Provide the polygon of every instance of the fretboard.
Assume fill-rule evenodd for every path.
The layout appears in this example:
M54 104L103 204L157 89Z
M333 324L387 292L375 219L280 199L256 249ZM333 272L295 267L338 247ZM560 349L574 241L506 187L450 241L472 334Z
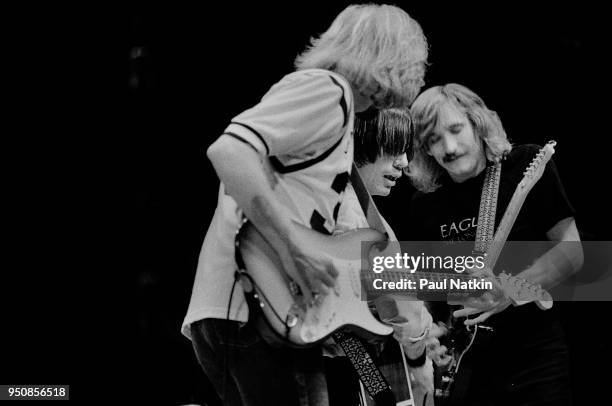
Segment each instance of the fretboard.
M549 141L538 153L526 169L523 177L517 186L511 200L506 209L503 217L500 222L492 242L488 250L485 259L485 263L490 269L494 269L500 254L524 202L526 197L529 192L541 177L545 168L547 163L555 152L554 148L557 142L553 141Z
M510 232L521 209L527 195L524 190L517 187L507 208L502 219L499 224L492 242L485 257L485 265L491 269L495 269L494 268Z

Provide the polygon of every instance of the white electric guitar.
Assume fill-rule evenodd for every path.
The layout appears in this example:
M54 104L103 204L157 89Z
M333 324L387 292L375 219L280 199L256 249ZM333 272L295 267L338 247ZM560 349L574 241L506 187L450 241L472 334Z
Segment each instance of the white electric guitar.
M316 251L331 258L339 274L334 289L320 298L314 306L304 306L302 295L294 282L290 280L282 268L281 262L277 254L252 224L248 223L242 233L240 248L250 282L246 284L246 292L250 291L257 300L268 325L271 331L266 332L265 338L273 345L286 345L298 347L310 346L321 342L340 329L352 331L364 339L371 340L381 336L390 335L393 331L391 327L380 322L372 314L365 299L368 291L373 291L371 282L372 272L361 273L362 257L361 248L363 243L369 246L387 240L383 234L373 229L359 229L335 236L325 235L306 227L296 225L298 234L303 244L308 244ZM549 308L552 304L550 297L546 291L510 275L502 274L497 276L497 280L517 305L533 301L543 308ZM399 278L392 271L385 271L384 277ZM415 278L423 273L408 275L401 273L402 278ZM431 278L440 274L427 274ZM470 278L467 274L460 278Z

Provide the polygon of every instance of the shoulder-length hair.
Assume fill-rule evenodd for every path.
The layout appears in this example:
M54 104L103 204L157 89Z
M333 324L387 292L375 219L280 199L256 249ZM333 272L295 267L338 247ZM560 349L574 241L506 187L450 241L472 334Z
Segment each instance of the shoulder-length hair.
M367 4L367 5L350 5L337 16L327 31L318 38L311 38L311 44L295 61L295 65L298 70L302 69L317 68L335 71L345 77L356 91L368 94L374 92L372 99L376 107L380 108L408 106L424 84L423 80L428 52L427 42L420 25L403 10L395 6Z
M372 112L368 109L368 114L360 114L355 116L354 137L354 158L355 164L359 167L369 163L373 163L379 158L383 156L391 156L396 157L407 152L412 134L412 121L408 108L392 108Z
M406 174L417 189L424 192L431 192L437 189L440 185L438 181L445 171L428 152L427 140L438 123L441 106L450 103L467 117L475 134L484 142L487 160L493 162L499 162L512 148L500 119L496 112L487 108L483 100L471 90L459 84L448 84L441 86L436 86L428 89L419 95L411 107L411 113L414 125L413 148L413 158L406 169Z

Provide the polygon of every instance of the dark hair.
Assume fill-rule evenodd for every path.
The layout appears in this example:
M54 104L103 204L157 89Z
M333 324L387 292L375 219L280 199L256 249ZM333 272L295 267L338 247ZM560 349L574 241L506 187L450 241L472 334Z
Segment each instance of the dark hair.
M362 113L356 114L354 129L354 160L357 166L362 166L368 163L373 163L380 157L384 155L394 156L398 156L404 153L408 153L410 159L411 152L409 151L413 132L412 127L412 120L408 109L398 109L394 108L377 111L376 109L371 108Z

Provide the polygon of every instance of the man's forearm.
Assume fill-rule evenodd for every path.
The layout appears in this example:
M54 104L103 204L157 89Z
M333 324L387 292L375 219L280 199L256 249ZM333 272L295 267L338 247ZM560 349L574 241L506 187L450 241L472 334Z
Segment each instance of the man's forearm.
M568 217L561 220L547 232L547 237L552 241L557 241L558 243L535 261L531 266L517 275L546 289L550 289L581 269L583 262L583 251L575 221L573 217Z
M517 275L533 283L541 285L545 289L550 289L563 281L581 268L583 260L583 253L580 241L564 241L559 243L549 250L535 261L531 266Z
M292 226L286 211L276 198L273 189L275 185L273 174L266 172L263 161L263 157L246 144L228 137L222 137L209 148L207 154L213 165L228 194L234 198L247 217L257 228L274 248L278 250L286 246L287 242L291 240Z

